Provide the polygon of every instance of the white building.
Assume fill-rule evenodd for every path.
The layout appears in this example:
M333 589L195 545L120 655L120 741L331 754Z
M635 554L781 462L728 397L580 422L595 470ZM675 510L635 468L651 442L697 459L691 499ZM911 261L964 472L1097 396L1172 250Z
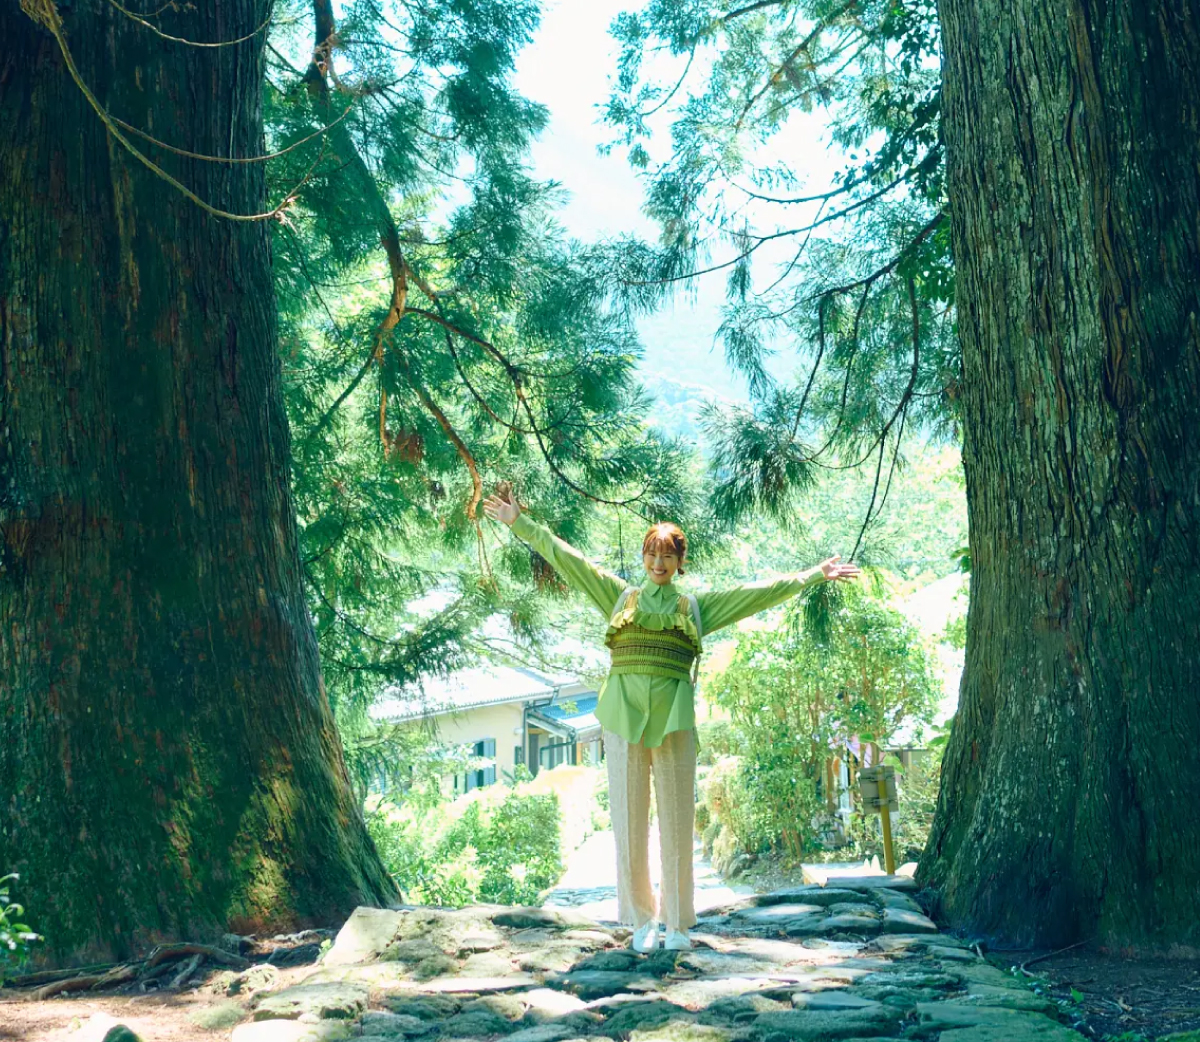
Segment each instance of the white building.
M517 764L525 764L532 773L561 764L600 763L601 757L600 726L594 714L598 696L593 687L570 676L553 676L530 668L487 664L455 672L448 677L425 680L419 693L403 691L376 704L370 714L380 723L432 723L440 740L453 745L468 746L485 765L448 780L456 794L512 777Z

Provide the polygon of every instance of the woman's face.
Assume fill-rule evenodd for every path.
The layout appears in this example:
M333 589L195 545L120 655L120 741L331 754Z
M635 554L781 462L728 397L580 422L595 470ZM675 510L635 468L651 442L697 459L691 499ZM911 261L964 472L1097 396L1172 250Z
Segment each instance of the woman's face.
M680 561L675 551L669 546L651 546L644 551L643 556L644 565L648 575L653 582L661 586L670 583L679 569Z

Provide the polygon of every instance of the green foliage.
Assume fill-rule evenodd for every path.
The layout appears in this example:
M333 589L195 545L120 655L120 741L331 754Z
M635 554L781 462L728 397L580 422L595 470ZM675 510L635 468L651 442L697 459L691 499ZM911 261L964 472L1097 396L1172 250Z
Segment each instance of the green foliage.
M640 348L628 316L612 304L586 253L554 224L558 189L528 176L528 147L546 123L546 112L513 89L514 64L540 22L537 0L350 1L322 14L323 6L285 0L277 6L269 37L265 98L268 182L294 199L273 241L285 401L292 434L293 486L303 570L325 680L353 774L361 781L377 770L381 745L366 722L369 707L387 687L406 687L505 651L527 654L550 623L557 585L539 560L481 517L477 499L507 479L568 537L583 540L596 507L618 502L655 517L686 513L676 474L687 453L644 425L649 401L635 379ZM503 611L519 646L500 648L480 636L482 619ZM428 758L421 747L389 737L404 771L420 775Z
M551 794L527 794L511 788L499 802L488 803L476 793L464 799L465 806L442 805L423 809L386 807L368 819L368 827L385 864L410 902L457 907L478 902L532 904L562 873L561 828L557 796Z
M11 899L10 884L18 880L18 874L10 874L0 878L0 983L24 966L28 959L32 944L41 938L22 921L25 914L23 906Z
M784 517L819 467L865 466L872 477L872 494L864 510L865 530L882 515L906 433L951 434L955 425L960 374L940 126L939 37L934 0L791 0L732 7L723 0L651 1L617 18L611 30L622 48L606 116L646 185L646 209L663 230L657 245L623 239L601 252L630 308L653 308L677 288L725 272L726 298L720 335L729 365L748 379L753 406L708 413L708 429L719 445L712 462L718 513L731 522L765 509ZM829 185L803 185L796 176L796 148L824 130L846 158ZM771 377L766 361L786 348L794 353L801 371L788 386Z
M940 686L931 657L917 632L900 613L863 590L838 587L838 596L817 613L802 604L792 608L784 625L775 631L755 630L740 634L731 665L709 686L709 697L729 714L732 736L722 740L736 754L719 761L705 782L704 795L712 817L733 832L741 849L753 853L769 849L796 858L817 848L822 830L821 811L826 761L853 739L884 748L901 725L927 726L939 701ZM914 784L913 826L933 813L926 794Z

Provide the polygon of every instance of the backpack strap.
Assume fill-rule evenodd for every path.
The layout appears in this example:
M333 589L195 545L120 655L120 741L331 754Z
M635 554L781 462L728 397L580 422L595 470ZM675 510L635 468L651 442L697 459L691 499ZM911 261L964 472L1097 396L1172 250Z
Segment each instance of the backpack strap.
M619 596L610 616L610 624L613 622L622 610L632 594L633 596L637 591L637 587L629 586L624 589Z

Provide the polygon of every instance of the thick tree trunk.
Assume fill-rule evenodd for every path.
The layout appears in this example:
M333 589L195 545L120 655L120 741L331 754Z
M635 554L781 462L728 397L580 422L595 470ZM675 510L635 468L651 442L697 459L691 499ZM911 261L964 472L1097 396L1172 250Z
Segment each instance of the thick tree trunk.
M935 825L921 868L951 922L1012 942L1053 944L1086 939L1135 947L1200 946L1200 803L1200 314L1200 0L940 0L944 43L944 110L964 364L964 437L973 573L966 670Z
M0 871L17 870L28 919L47 936L42 950L55 959L120 957L166 938L206 938L223 929L250 931L326 921L394 894L354 804L323 686L301 585L288 476L288 435L282 408L267 225L215 219L137 162L110 136L69 75L56 41L13 0L0 0L0 436ZM261 155L264 33L231 47L196 48L164 40L102 0L77 0L61 8L66 38L82 78L108 112L175 146L209 155ZM244 215L268 209L263 167L181 160L133 139L202 199ZM264 22L270 0L209 0L160 18L163 31L203 42L240 38Z

